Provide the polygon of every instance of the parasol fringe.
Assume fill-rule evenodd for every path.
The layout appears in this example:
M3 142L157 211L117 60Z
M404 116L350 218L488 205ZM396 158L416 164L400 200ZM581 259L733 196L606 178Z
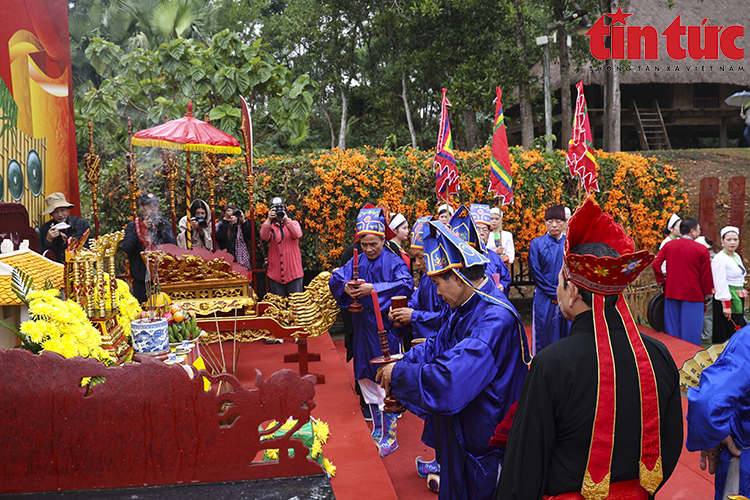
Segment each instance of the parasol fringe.
M145 147L149 147L167 149L176 149L186 151L205 152L223 154L238 154L242 153L241 147L229 146L222 146L202 144L182 144L163 140L149 139L133 137L131 140L132 145Z

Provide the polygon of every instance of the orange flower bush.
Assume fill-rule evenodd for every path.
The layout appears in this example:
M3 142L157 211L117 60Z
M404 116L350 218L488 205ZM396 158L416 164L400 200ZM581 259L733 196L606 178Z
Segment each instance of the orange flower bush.
M301 241L306 269L328 269L336 266L343 251L353 242L355 221L358 210L366 202L384 206L390 212L404 214L412 224L421 215L433 214L439 204L434 193L433 151L419 151L405 148L396 152L367 147L360 149L341 150L335 149L311 153L303 157L273 157L257 160L256 219L261 222L271 195L282 195L288 204L296 205L295 218L302 224L305 235ZM670 214L687 210L687 197L675 169L653 158L647 159L637 154L619 153L613 154L597 151L600 192L594 196L602 206L627 228L639 248L655 249L663 237L661 232ZM547 152L510 148L514 182L514 203L504 208L503 228L513 233L518 257L526 259L530 240L545 233L543 220L544 210L548 205L560 203L573 208L584 200L576 179L570 178L563 151ZM452 204L475 203L497 204L494 195L488 191L490 147L469 152L455 152L462 186L458 197Z
M304 235L300 242L305 270L315 271L337 267L342 252L353 242L356 216L360 207L367 202L386 207L388 212L403 213L412 225L419 216L435 213L439 204L434 193L435 177L431 161L435 151L421 151L404 148L394 151L365 147L360 149L319 151L292 157L273 156L255 159L253 208L257 229L267 217L269 202L273 196L283 196L290 214L301 223ZM596 152L600 191L594 198L627 229L639 248L655 249L663 237L662 230L671 213L687 214L687 197L675 168L652 157L647 159L637 154ZM546 206L558 203L574 208L584 200L576 179L571 178L566 165L564 150L551 152L510 148L514 185L514 202L504 207L503 229L513 233L518 258L526 259L530 240L545 233L543 216ZM484 203L493 205L498 202L488 190L490 147L485 147L474 152L455 152L462 188L452 204ZM241 156L224 158L219 162L215 190L216 209L229 202L245 210L250 209L246 166ZM130 211L125 196L127 192L118 174L103 179L101 192L114 195L111 200L115 210L101 218L118 230ZM168 197L163 179L144 165L138 171L148 173L139 184L161 196L163 210L168 213ZM184 166L182 162L176 192L177 219L185 213ZM207 184L195 167L193 173L193 198L209 199ZM262 264L267 246L256 237L258 262Z

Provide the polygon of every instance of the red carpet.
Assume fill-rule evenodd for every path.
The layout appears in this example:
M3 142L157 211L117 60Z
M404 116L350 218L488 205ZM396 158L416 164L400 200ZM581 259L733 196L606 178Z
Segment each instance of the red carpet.
M358 398L354 392L352 363L345 363L345 350L342 339L334 341L327 334L309 341L310 352L321 353L321 361L310 363L310 372L325 374L326 383L316 386L316 407L311 414L329 424L331 436L324 448L324 455L337 467L336 476L330 480L337 500L369 498L412 500L429 500L438 498L426 488L426 480L417 476L414 461L417 456L429 459L433 458L433 451L420 442L423 421L407 411L399 421L397 429L399 449L387 457L381 459L369 434L371 425L363 420L359 407ZM699 454L683 450L678 466L670 479L657 496L661 500L713 497L713 477L699 468ZM296 345L288 340L282 345L269 345L259 342L242 345L237 376L247 388L254 385L256 367L267 377L281 368L297 369L297 364L282 364L283 356L296 351ZM671 352L678 367L695 353L699 347L641 326L641 331L663 342ZM231 343L225 342L225 353L228 360L231 356ZM683 410L687 410L687 401L683 398Z
M678 464L670 479L662 488L656 498L660 500L694 498L695 499L711 499L714 495L714 478L706 471L701 470L699 464L700 452L689 452L684 446ZM692 357L701 347L663 333L657 332L647 327L639 326L640 331L662 342L669 350L678 368L688 359ZM686 439L687 436L687 423L684 417L687 411L687 399L683 397L682 401L683 411L683 432Z

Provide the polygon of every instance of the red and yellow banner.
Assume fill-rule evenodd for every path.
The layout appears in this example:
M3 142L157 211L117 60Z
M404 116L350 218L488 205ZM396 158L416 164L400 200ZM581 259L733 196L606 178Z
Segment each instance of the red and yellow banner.
M80 205L77 167L67 2L59 0L19 0L4 3L3 21L0 25L0 178L0 201L23 203L29 212L31 226L43 224L44 197L53 192L63 192L67 200L77 206L72 210L77 213Z

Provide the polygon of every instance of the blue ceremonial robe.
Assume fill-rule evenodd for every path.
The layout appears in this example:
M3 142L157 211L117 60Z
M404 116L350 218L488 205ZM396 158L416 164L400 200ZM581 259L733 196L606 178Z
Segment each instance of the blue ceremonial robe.
M377 292L383 322L387 335L391 353L401 352L400 339L392 334L392 323L388 318L388 312L391 306L391 297L399 295L411 296L413 288L413 279L403 259L388 250L384 249L376 260L370 260L363 252L358 255L359 278L371 283ZM353 330L354 373L356 380L369 379L374 381L378 366L370 364L370 360L382 355L376 320L371 296L366 296L359 299L363 307L363 312L352 314ZM348 308L353 299L343 291L347 281L352 278L353 257L342 267L335 270L329 282L331 292L341 308Z
M424 433L432 432L425 443L435 448L437 459L441 466L439 499L463 500L488 499L493 497L504 449L488 445L497 424L503 419L511 405L518 400L527 371L523 358L528 351L525 338L520 331L518 314L503 293L488 279L479 291L499 299L504 305L489 302L477 293L455 310L436 336L414 347L394 366L391 376L391 390L399 400L428 414Z
M497 253L491 250L487 250L485 254L489 259L490 261L486 266L486 272L492 279L492 274L499 274L499 283L503 286L503 290L507 297L509 286L510 288L511 277L510 272L508 267Z
M447 321L451 311L449 306L437 293L437 287L430 277L424 272L420 279L418 287L408 303L408 307L412 309L411 320L412 330L415 338L429 338L435 336L444 322Z
M558 240L547 234L532 240L529 249L529 267L530 273L536 284L533 302L532 339L533 348L535 353L550 344L560 339L568 336L570 323L563 316L558 305L552 302L557 300L556 291L558 280L558 275L563 265L565 235Z
M715 363L702 371L699 388L688 388L688 408L687 417L688 429L686 446L689 451L705 450L718 446L723 439L731 435L737 446L741 449L739 495L750 496L750 425L750 371L747 366L750 362L750 326L746 326L734 334L729 340L726 347ZM729 463L733 456L727 447L721 451L715 477L715 500L722 500Z

